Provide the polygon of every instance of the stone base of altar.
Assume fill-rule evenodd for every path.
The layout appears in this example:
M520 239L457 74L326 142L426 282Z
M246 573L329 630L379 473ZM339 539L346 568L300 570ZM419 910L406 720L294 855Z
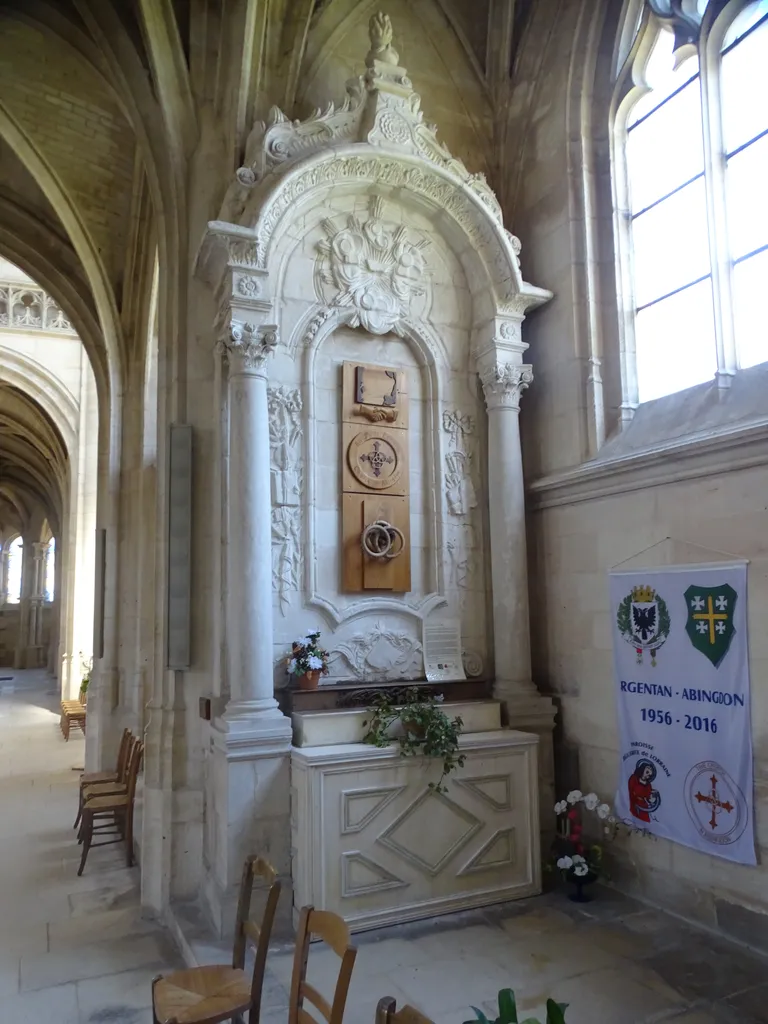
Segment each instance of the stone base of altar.
M396 745L381 749L354 742L292 748L292 848L295 909L307 904L341 913L354 932L535 895L541 892L537 756L538 736L499 728L461 735L461 748L467 762L445 780L448 793L438 793L427 785L439 779L440 767L433 759L402 758ZM313 733L312 723L298 723L294 714L294 736Z

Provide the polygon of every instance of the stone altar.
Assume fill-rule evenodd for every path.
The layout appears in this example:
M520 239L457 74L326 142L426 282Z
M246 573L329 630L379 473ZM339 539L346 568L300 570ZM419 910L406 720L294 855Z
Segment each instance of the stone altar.
M291 826L308 829L311 810L290 802L288 777L320 780L360 771L402 779L404 807L417 796L419 772L385 752L350 745L291 749L291 724L273 698L295 635L318 628L331 655L330 682L423 679L423 625L460 620L467 676L491 675L508 724L539 736L538 769L533 738L492 728L466 736L472 769L506 776L528 822L538 783L543 808L553 803L551 740L554 709L531 680L523 479L518 420L520 396L533 380L521 329L525 312L552 297L522 278L519 241L505 229L498 201L482 175L473 174L447 151L421 113L419 97L391 45L375 45L389 19L377 19L364 75L348 82L346 100L297 123L275 108L251 131L244 160L222 206L221 220L210 222L197 265L214 289L217 302L217 372L222 398L220 453L222 556L219 573L223 597L219 693L229 702L212 724L206 777L205 898L216 924L226 921L244 855L267 851L283 876L293 875L300 901L319 878L300 857L290 864ZM342 442L345 425L341 399L345 363L395 374L400 392L408 502L400 528L409 552L407 587L391 580L382 589L345 586L343 567ZM517 822L515 868L505 881L480 882L472 870L443 891L449 903L484 890L489 900L536 891L535 833ZM432 912L414 875L408 914ZM455 799L491 835L465 787ZM442 802L429 798L430 813L444 813ZM374 910L360 911L360 920L375 920Z
M400 756L397 745L382 750L359 742L332 742L336 738L349 735L353 721L363 734L358 711L294 713L294 748L291 760L293 796L292 828L294 907L310 904L340 913L355 931L534 895L541 888L538 816L537 736L498 728L498 704L478 701L473 707L445 704L445 713L461 713L466 723L460 744L467 762L444 780L448 793L438 793L427 786L439 776L439 766L427 759Z

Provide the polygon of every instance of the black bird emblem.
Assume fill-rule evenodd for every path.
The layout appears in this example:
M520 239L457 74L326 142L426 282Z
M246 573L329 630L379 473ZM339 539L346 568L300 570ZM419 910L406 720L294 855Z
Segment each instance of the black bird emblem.
M642 608L633 605L632 610L635 633L641 637L644 642L654 633L656 625L656 605L655 604Z

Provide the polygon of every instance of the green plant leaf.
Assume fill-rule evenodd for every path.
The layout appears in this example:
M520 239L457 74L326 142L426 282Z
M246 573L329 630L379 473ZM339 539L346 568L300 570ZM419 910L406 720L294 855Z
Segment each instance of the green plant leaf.
M486 1015L481 1010L476 1007L472 1006L471 1008L476 1015L476 1019L482 1023L480 1024L490 1024ZM473 1022L465 1022L465 1024L473 1024Z
M547 1010L547 1024L565 1024L565 1011L568 1004L560 1003L556 1003L553 999L548 999L546 1004Z
M498 995L499 1017L500 1024L518 1024L518 1019L515 995L512 989L507 988L499 991Z

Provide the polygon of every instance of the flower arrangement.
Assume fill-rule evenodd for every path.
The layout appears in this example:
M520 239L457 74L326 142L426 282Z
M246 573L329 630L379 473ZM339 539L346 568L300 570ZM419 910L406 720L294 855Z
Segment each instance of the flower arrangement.
M603 846L599 843L589 841L584 837L583 810L593 813L602 824L601 832L605 841L612 841L619 832L620 825L609 804L601 801L595 793L582 794L581 790L572 790L566 798L555 803L554 811L557 816L557 833L553 845L553 855L554 865L568 881L575 883L577 890L576 899L582 900L582 886L597 879L604 872L603 857Z
M476 1007L472 1007L476 1015L476 1020L465 1022L465 1024L513 1024L519 1024L515 993L512 989L505 989L498 992L498 1004L499 1016L493 1020L489 1019L483 1012ZM568 1004L556 1002L550 998L546 1003L546 1024L565 1024L565 1012ZM530 1017L519 1023L522 1024L540 1024L540 1020Z
M287 673L298 678L309 677L318 680L320 674L327 674L328 666L329 652L319 645L320 631L312 631L292 642L292 656L286 660Z
M443 695L423 695L414 686L403 692L398 690L392 695L380 694L371 708L371 718L362 724L368 729L362 741L380 747L386 747L392 742L391 727L399 720L402 726L402 733L398 738L402 756L424 756L442 760L442 773L437 783L429 782L429 788L439 793L448 791L442 782L449 773L464 764L465 756L459 753L459 738L463 724L461 717L449 718L439 706L443 701Z

